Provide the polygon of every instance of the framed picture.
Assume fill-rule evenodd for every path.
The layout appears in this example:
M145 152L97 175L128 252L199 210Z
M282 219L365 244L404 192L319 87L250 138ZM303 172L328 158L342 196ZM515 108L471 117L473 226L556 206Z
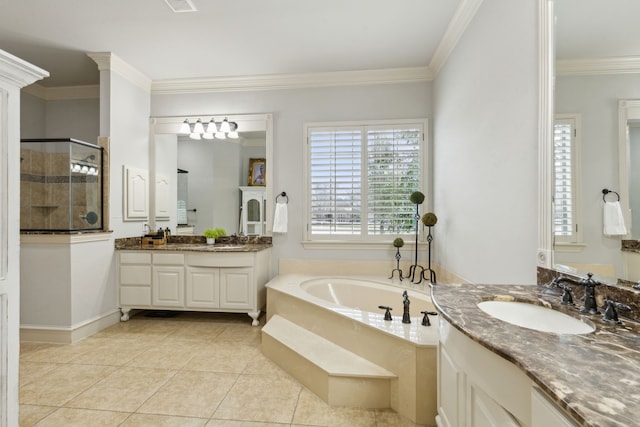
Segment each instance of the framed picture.
M266 186L266 159L250 159L249 169L248 186Z

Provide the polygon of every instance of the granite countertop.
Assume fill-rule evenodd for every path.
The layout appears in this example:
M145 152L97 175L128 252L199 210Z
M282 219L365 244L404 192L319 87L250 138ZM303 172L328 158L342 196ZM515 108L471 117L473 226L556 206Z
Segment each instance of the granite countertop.
M444 319L473 340L519 367L559 405L565 409L580 424L586 426L627 426L636 425L640 419L640 324L622 318L623 325L608 324L601 321L601 315L583 316L597 329L593 333L582 335L561 335L526 329L495 319L478 308L477 304L482 301L500 298L546 305L575 317L582 317L579 311L580 301L576 299L576 307L567 307L560 305L559 294L543 286L501 285L434 285L432 289L433 300Z
M168 251L218 252L258 252L272 247L271 237L246 236L233 236L216 239L216 244L212 245L208 245L203 237L199 236L169 236L164 244L153 244L143 245L141 237L120 238L115 240L115 250Z

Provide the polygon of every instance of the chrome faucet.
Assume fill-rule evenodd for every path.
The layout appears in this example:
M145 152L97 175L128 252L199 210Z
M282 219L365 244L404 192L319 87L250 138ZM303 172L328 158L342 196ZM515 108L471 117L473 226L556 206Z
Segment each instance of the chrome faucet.
M576 280L566 277L558 277L554 278L550 285L559 287L566 290L561 284L567 282L575 285L584 286L584 306L580 310L580 312L594 315L600 313L597 308L595 292L595 287L601 284L593 279L592 280L593 273L588 273L587 278L580 280ZM563 295L563 302L564 300L564 293Z

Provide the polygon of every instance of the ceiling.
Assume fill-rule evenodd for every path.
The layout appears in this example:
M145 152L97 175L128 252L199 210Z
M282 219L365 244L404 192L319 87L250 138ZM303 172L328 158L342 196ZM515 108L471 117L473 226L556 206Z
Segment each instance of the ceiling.
M233 0L192 0L197 12L174 13L164 0L0 0L0 48L50 72L51 76L39 83L47 87L98 84L97 65L85 54L89 52L111 52L153 80L204 78L380 69L408 67L427 67L461 0Z
M111 52L154 81L225 77L308 73L414 67L428 67L458 7L469 7L470 1L464 0L232 0L192 0L197 12L174 13L164 0L0 0L0 48L49 71L51 76L38 84L48 87L98 84L98 67L86 54L90 52ZM640 56L640 26L636 23L640 14L640 0L556 0L556 56L561 59Z
M556 17L556 57L563 60L576 59L590 59L620 57L640 57L640 26L637 22L640 18L640 1L636 0L555 0L554 7Z

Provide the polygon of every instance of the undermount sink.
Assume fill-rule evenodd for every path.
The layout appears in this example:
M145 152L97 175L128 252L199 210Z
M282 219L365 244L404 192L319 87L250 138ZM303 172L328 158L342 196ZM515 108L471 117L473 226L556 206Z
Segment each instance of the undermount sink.
M593 332L595 328L579 319L546 307L524 302L491 300L478 303L478 307L484 312L495 318L514 325L543 332L562 334L585 334Z

